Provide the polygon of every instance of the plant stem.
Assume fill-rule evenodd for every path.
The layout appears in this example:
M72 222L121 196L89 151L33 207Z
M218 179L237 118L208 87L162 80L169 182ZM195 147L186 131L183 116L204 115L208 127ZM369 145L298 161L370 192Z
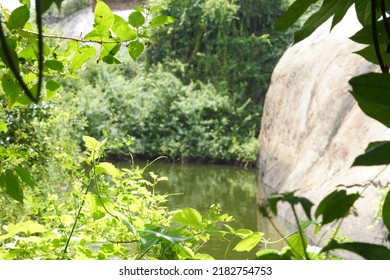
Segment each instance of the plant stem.
M378 63L381 69L382 73L387 73L389 72L389 68L385 65L381 54L377 30L377 26L376 11L377 1L375 0L371 0L371 8L372 32L373 42L377 59L378 59Z
M310 260L310 258L307 253L305 246L305 244L303 232L301 227L299 221L296 211L296 210L293 204L291 204L291 205L293 212L296 223L298 228L298 232L301 240L302 246L304 250L304 253L306 260Z

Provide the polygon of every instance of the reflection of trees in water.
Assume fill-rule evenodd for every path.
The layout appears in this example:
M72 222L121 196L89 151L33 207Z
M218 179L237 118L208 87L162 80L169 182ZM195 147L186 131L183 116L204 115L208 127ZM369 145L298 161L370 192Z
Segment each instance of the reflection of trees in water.
M157 185L157 189L162 193L184 193L181 195L169 197L168 208L174 209L184 207L192 207L204 213L213 204L220 203L222 207L223 212L234 216L241 226L256 228L256 192L257 176L255 170L247 170L240 168L228 166L192 164L184 165L177 165L162 163L156 163L146 169L146 173L152 171L161 176L168 176L169 182L162 182Z

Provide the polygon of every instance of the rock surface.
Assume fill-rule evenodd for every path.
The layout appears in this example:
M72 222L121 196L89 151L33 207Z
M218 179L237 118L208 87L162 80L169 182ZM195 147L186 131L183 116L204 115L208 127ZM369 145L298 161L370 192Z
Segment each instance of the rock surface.
M326 23L307 39L289 48L279 62L273 73L270 87L266 97L259 139L261 147L259 166L267 192L282 192L298 190L297 194L304 196L317 203L339 185L365 184L372 181L376 184L369 184L368 189L353 188L348 191L362 191L363 198L356 204L357 216L348 217L342 224L341 232L355 241L383 243L386 237L383 225L380 219L376 218L378 211L378 203L383 195L383 190L377 184L386 185L390 182L390 168L382 166L368 167L351 167L356 156L363 153L369 142L390 139L390 130L376 121L366 116L360 109L349 92L350 88L348 80L354 76L376 70L374 66L352 52L363 48L347 38L361 28L350 11L344 20L329 33L330 22ZM293 221L291 211L285 207L279 213L288 221Z

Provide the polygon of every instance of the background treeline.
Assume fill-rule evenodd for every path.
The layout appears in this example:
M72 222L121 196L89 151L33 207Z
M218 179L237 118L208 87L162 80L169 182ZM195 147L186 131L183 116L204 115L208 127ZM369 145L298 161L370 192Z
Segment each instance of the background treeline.
M175 160L202 160L214 162L239 162L253 165L258 155L258 136L263 102L273 68L291 40L290 36L272 31L274 20L286 10L286 0L148 0L145 4L164 6L162 13L175 17L176 22L151 34L156 41L136 64L124 59L124 64L110 65L92 63L79 74L80 79L63 80L64 90L49 101L39 105L40 109L35 111L24 110L8 112L8 118L17 118L30 126L15 121L13 126L8 128L9 134L15 135L0 142L16 145L22 140L38 146L36 154L41 158L44 154L51 160L61 154L71 155L69 162L78 162L72 157L78 154L76 146L81 144L81 135L89 135L98 139L108 135L113 142L109 153L113 156L131 154L151 158L163 155ZM69 0L62 10L59 19L75 11ZM56 17L53 9L46 18L49 30ZM77 7L84 8L87 2L82 0ZM119 145L130 141L132 145Z
M157 40L148 50L143 60L138 62L137 66L128 65L87 67L77 84L72 83L69 88L80 96L82 110L88 120L87 134L99 138L104 129L114 138L124 139L128 136L133 137L134 143L128 150L118 149L110 151L115 154L132 153L149 157L165 155L173 159L254 163L258 153L258 135L263 102L273 68L290 41L291 37L273 31L272 27L275 19L285 11L285 1L255 0L171 0L152 0L150 4L166 6L162 12L175 18L176 22L168 27L161 28L153 37Z

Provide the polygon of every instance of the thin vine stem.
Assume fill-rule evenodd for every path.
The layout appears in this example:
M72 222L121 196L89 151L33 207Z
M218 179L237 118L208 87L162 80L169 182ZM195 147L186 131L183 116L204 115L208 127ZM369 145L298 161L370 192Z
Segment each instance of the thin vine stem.
M372 30L372 34L373 42L377 59L378 59L378 63L381 69L382 73L387 73L389 72L389 68L385 65L380 49L378 34L377 26L377 22L376 11L377 1L375 0L371 0L371 16Z

